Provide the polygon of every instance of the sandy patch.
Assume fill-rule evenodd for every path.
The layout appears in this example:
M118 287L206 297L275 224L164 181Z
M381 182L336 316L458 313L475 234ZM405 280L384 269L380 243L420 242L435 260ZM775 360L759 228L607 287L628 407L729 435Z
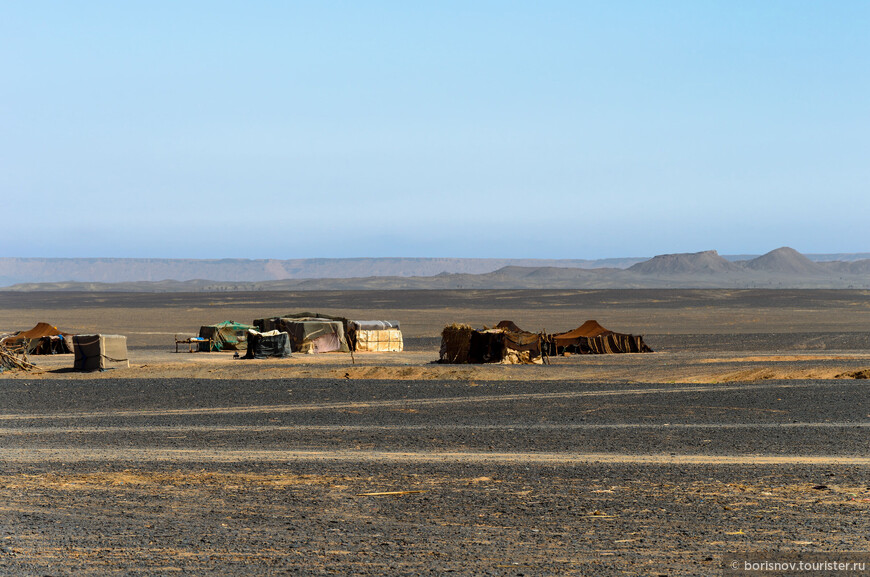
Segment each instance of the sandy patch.
M699 360L700 363L724 363L728 362L751 363L780 362L795 362L833 360L852 360L856 358L862 358L870 360L870 356L866 355L844 355L840 354L835 356L827 355L787 355L753 356L725 358L712 358Z
M651 465L837 465L870 466L870 457L859 457L847 455L769 455L757 454L723 455L683 454L557 453L551 452L512 452L404 451L400 452L356 450L231 450L209 449L119 448L104 449L94 448L68 449L59 454L56 450L31 447L27 449L0 449L0 456L9 463L90 462L133 462L142 463L159 461L170 463L203 462L222 463L313 461L377 462L394 463L471 463L510 464L523 463L553 465L559 464L620 463Z
M686 378L676 379L675 382L690 383L716 383L749 382L768 380L819 380L842 379L865 379L870 378L870 369L865 369L844 372L842 367L828 368L782 369L774 367L759 367L729 372L712 372L699 374Z
M0 380L37 381L43 379L157 379L190 378L246 381L253 380L293 379L424 381L433 380L475 382L558 381L597 382L608 381L662 383L722 383L770 380L867 379L870 375L870 355L865 353L740 355L725 350L721 354L682 352L610 355L579 355L552 357L548 365L443 365L437 363L438 353L436 349L395 353L295 355L286 359L251 360L233 357L233 353L179 353L136 349L130 351L131 367L100 372L82 373L72 371L72 354L30 358L41 367L37 372L0 372Z
M206 471L194 472L176 472L126 470L117 472L101 472L77 474L52 473L38 474L0 475L0 484L6 489L26 489L81 490L90 491L96 488L115 487L172 487L197 485L220 486L231 485L269 487L278 488L286 486L325 484L334 483L338 477L315 475L269 474Z

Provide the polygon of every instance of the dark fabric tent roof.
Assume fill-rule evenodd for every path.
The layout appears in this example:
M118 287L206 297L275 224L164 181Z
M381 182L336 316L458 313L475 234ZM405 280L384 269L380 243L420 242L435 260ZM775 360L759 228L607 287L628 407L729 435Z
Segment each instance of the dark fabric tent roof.
M56 327L44 322L39 322L35 327L25 331L20 331L1 340L2 344L11 349L26 348L25 352L29 354L61 354L73 352L64 338L74 336L69 333L63 332Z
M519 328L513 321L507 320L501 320L496 326L496 327L512 333L523 333L528 332Z
M59 330L57 327L44 322L39 322L36 326L26 331L22 331L13 336L16 338L25 338L30 339L41 338L47 336L65 336L69 334Z
M571 339L579 337L596 337L614 332L605 328L595 320L588 320L579 327L570 331L554 335L554 338L558 338Z
M643 336L617 333L607 329L594 320L588 320L579 327L568 332L552 335L550 339L552 347L551 354L557 354L563 351L569 351L587 354L631 353L652 352L643 340Z
M349 322L348 318L313 312L299 312L297 313L288 313L280 316L280 318L295 319L324 319L341 322L344 326L345 330L347 330Z

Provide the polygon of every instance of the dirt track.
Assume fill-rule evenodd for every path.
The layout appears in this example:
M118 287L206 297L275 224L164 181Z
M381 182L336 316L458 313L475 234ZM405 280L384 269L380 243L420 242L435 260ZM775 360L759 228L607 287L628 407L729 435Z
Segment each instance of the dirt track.
M686 309L659 302L670 293L616 295L601 293L596 306L635 327L648 322L656 354L558 358L551 367L445 367L427 364L437 356L437 327L417 302L409 353L349 358L345 355L297 357L283 361L235 361L228 355L172 354L156 324L176 312L125 303L128 316L118 317L117 304L58 298L57 308L31 313L34 321L78 318L116 333L139 321L142 334L132 341L133 368L91 376L68 372L63 356L45 360L44 374L0 377L0 575L301 574L718 575L722 553L747 550L866 551L870 546L870 397L865 380L855 378L870 366L860 293L809 292L795 295L739 295L672 292L670 304L686 301ZM709 319L731 318L735 323L722 332L700 331L703 308L710 306ZM782 323L804 328L823 316L842 331L788 332ZM5 326L28 314L19 302L6 302L0 320ZM498 321L512 295L472 314ZM236 308L220 309L209 320L238 317ZM404 317L392 310L373 309L368 316ZM541 311L515 309L528 318ZM730 313L714 310L724 300Z

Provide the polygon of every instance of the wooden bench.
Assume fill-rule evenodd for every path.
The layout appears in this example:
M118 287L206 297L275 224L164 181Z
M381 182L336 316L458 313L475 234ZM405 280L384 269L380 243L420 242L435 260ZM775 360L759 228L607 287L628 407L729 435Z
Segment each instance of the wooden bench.
M188 344L188 353L198 352L202 343L207 343L207 351L212 351L212 339L197 337L187 337L179 339L179 335L175 335L176 354L179 352L179 345Z

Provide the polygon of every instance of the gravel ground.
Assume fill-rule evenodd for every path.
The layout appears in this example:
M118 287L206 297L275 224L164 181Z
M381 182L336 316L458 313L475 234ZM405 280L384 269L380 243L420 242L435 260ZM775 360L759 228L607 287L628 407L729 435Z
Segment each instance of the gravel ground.
M853 551L870 548L870 406L864 381L785 381L699 385L552 381L473 384L453 381L334 381L326 379L281 379L240 382L202 379L44 380L29 383L13 380L2 383L0 506L0 575L312 575L325 574L418 575L703 575L718 574L723 553L748 550Z
M399 291L148 294L0 293L0 325L4 332L25 329L44 319L68 331L125 334L130 348L131 368L93 375L70 372L71 357L39 358L42 374L2 374L0 385L0 576L189 575L720 575L723 555L735 551L870 551L870 391L862 378L870 375L870 302L867 291L747 290L613 290L609 291ZM230 319L248 321L294 310L316 310L358 318L400 319L408 352L388 355L298 355L282 361L233 361L231 355L173 354L174 335L194 334L200 325ZM657 354L558 357L545 367L434 366L443 325L458 321L480 326L508 318L531 330L567 331L592 317L611 329L642 334Z

